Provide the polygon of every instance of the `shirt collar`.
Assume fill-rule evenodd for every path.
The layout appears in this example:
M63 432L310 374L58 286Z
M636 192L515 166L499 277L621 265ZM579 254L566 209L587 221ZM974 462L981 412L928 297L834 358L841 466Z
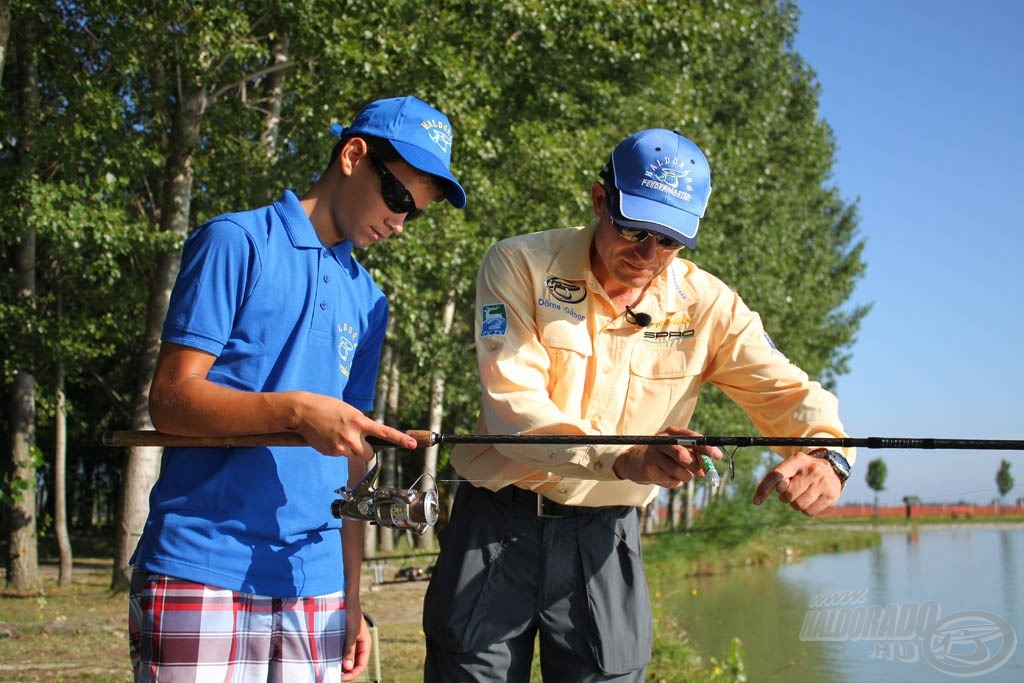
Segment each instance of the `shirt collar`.
M293 246L297 248L320 248L324 246L321 242L297 195L291 190L285 190L277 205L278 213Z
M338 261L344 263L351 255L353 245L351 241L346 239L329 248L322 243L317 234L297 195L291 190L285 190L281 199L277 204L280 217L291 242L294 248L329 249Z

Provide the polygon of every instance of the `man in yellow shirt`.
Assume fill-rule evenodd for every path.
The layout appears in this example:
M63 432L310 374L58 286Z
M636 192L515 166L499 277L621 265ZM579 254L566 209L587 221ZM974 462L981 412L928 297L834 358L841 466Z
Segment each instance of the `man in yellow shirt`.
M587 227L559 229L504 239L489 249L477 278L476 343L483 398L478 434L697 434L687 429L702 383L713 382L748 413L761 433L774 436L844 437L836 398L789 361L773 345L757 315L719 279L677 256L682 248L693 248L711 190L709 165L699 147L675 131L653 129L637 132L618 145L591 191L595 219ZM651 446L495 445L457 445L451 461L465 483L459 487L450 522L440 534L441 551L425 600L423 626L427 637L425 681L528 680L537 633L545 681L643 681L651 650L650 605L641 557L638 509L654 500L659 487L677 488L704 472L699 454L722 459L717 447ZM752 501L758 505L773 492L793 507L813 516L837 502L855 453L778 449L785 459L762 479Z

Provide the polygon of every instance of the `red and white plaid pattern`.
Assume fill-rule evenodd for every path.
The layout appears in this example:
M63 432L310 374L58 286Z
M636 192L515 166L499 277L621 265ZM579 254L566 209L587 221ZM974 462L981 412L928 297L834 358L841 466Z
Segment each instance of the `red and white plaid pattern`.
M344 600L341 593L305 598L278 598L235 592L138 570L133 573L129 607L130 654L136 683L201 682L249 683L336 682L341 680L341 661L345 632Z

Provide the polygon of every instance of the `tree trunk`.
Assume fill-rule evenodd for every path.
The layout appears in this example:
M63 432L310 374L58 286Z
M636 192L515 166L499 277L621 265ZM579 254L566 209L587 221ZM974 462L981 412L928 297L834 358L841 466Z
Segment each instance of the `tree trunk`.
M428 430L437 433L442 432L442 421L444 409L444 398L445 376L443 368L435 367L431 388L428 418ZM427 479L429 484L436 486L439 445L433 445L424 450L424 473L428 475ZM449 291L442 315L442 321L441 338L448 338L452 330L456 302L454 291ZM433 527L428 527L424 533L417 537L416 544L417 548L433 548L435 535Z
M16 590L28 590L37 587L40 582L37 548L36 497L35 392L33 374L19 370L15 376L11 393L12 466L11 481L7 484L10 497L9 522L10 526L7 571L6 577L9 587Z
M35 435L36 404L34 375L30 367L15 368L9 403L9 426L11 437L11 471L7 488L11 498L9 520L9 542L6 580L10 587L17 590L33 589L40 584L37 539L37 451ZM40 99L34 22L28 17L17 37L20 57L17 61L19 87L16 95L19 99L19 138L16 149L21 175L29 179L35 176L35 131L40 115ZM15 259L18 299L30 312L34 305L36 294L36 231L26 226L16 250Z
M59 553L59 571L58 582L60 586L68 586L72 583L73 556L68 528L67 503L67 431L65 385L63 362L58 360L57 367L55 411L54 520L56 537Z
M161 231L187 235L190 223L190 203L193 180L192 156L198 144L202 120L209 98L203 88L179 83L178 91L181 95L173 117L160 218ZM120 505L117 516L114 563L111 588L116 591L127 590L130 580L130 560L142 532L149 510L148 499L150 490L158 477L161 448L133 447L129 451L121 488ZM160 255L150 288L144 346L136 379L132 425L132 429L151 429L152 425L148 412L149 392L160 344L160 337L171 291L180 266L180 253L167 252Z
M389 344L385 350L391 350L388 371L389 378L387 384L388 388L386 402L388 416L394 416L398 414L400 391L400 373L398 363L394 356L393 347ZM387 448L382 452L381 471L381 482L383 486L395 487L397 480L398 455L396 448ZM395 532L389 529L381 528L380 533L380 551L386 553L393 552L395 547Z
M375 421L384 424L387 420L387 404L386 399L390 377L390 367L393 360L393 349L390 344L384 343L382 350L373 416ZM387 530L382 528L378 525L368 524L365 530L363 554L364 558L370 558L375 557L381 540L387 535ZM383 471L385 467L385 454L392 449L384 448L376 453L378 472L378 482L383 481ZM390 321L386 337L390 335Z
M264 129L260 137L260 142L266 151L268 158L272 161L276 156L279 139L280 124L286 74L284 69L276 68L271 68L264 78L263 91L266 104L266 112L264 120ZM288 61L288 41L284 38L272 39L269 47L270 51L270 57L268 67L278 67Z
M10 33L11 21L11 13L9 0L0 0L0 78L2 78Z

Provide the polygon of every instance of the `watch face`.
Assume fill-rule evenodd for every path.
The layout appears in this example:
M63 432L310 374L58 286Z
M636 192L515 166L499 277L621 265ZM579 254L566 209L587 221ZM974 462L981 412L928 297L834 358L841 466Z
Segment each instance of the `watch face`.
M834 451L828 451L825 456L839 475L845 480L850 476L850 467L848 462L841 453Z
M820 457L828 461L839 478L844 482L849 478L851 471L849 463L841 453L833 450L822 450L813 453L816 457Z

